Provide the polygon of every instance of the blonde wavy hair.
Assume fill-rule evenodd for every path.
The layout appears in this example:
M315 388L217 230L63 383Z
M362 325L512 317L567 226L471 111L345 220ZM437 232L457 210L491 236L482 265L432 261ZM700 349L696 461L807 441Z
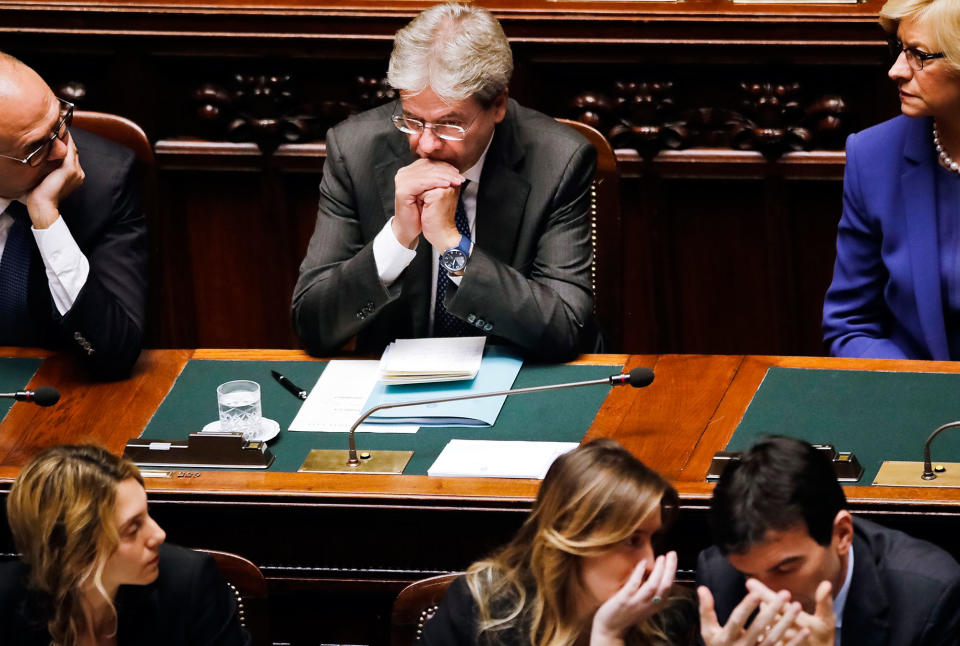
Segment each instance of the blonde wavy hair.
M660 475L647 467L612 439L599 439L556 458L541 486L532 512L511 542L498 553L471 566L466 576L467 584L478 606L478 627L482 642L494 644L518 631L525 631L531 646L570 646L587 626L577 620L576 604L583 590L580 574L580 558L600 554L633 534L638 525L653 513L660 513L665 527L674 519L678 501L676 492ZM666 636L655 619L635 627L628 636L627 643L659 644L666 641Z
M507 89L513 69L512 53L506 37L499 23L487 10L467 4L448 3L430 6L396 34L388 69L387 82L398 91L417 94L430 87L443 101L454 103L473 96L484 108L489 107L497 96Z
M82 604L83 589L91 584L113 607L102 581L105 565L120 543L115 516L116 489L119 483L129 478L144 483L136 466L128 460L117 457L100 447L91 445L61 445L44 450L22 469L11 489L7 502L7 516L15 544L29 570L29 587L40 595L48 620L47 624L53 643L59 646L75 646L89 628Z
M956 71L960 72L960 0L888 0L881 8L879 14L879 22L886 32L895 34L901 21L906 20L925 25L930 29L935 41L932 45L939 51L944 52L946 62Z

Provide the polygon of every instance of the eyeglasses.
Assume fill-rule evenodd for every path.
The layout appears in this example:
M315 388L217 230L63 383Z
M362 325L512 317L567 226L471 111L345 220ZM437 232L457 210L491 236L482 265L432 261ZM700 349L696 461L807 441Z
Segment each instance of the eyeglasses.
M897 37L892 37L887 40L891 56L894 62L899 58L901 52L905 54L907 62L911 69L915 71L923 70L925 62L946 57L943 52L929 53L911 46L905 46Z
M24 158L1 154L0 157L7 158L32 167L36 167L43 163L47 158L53 143L57 138L62 141L66 141L67 132L71 124L74 111L74 104L59 98L60 106L60 114L58 123L52 131L49 138Z
M448 123L431 123L412 118L401 113L399 114L395 113L390 119L398 129L406 134L419 135L426 129L432 129L434 134L439 138L450 141L460 141L464 140L470 128L476 120L480 113L468 124L464 126Z

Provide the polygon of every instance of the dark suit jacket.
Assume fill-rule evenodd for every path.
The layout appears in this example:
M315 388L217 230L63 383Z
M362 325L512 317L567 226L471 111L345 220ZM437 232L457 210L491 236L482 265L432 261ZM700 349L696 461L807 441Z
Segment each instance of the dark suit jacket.
M532 356L560 360L596 346L597 338L592 316L590 221L589 214L590 188L596 165L596 152L590 144L570 128L510 100L504 121L496 126L480 179L476 223L476 244L459 288L447 290L446 310L478 327L478 335L487 333L519 346ZM394 212L394 176L399 169L415 161L405 136L389 121L396 104L390 104L353 116L327 133L327 154L321 186L318 218L293 296L293 325L311 353L331 354L356 334L358 351L378 352L394 339L429 336L429 303L433 259L430 244L421 237L416 257L389 289L379 281L371 243Z
M31 266L28 302L37 344L53 348L66 348L78 354L94 376L101 378L121 378L129 373L140 352L144 327L146 292L146 223L140 204L140 178L136 171L134 154L128 149L81 130L71 129L85 177L84 184L60 203L60 214L90 265L88 278L71 309L62 318L51 298L42 258L35 246ZM9 208L27 210L18 202L12 202Z
M425 623L417 646L527 646L531 643L528 634L529 621L520 620L510 629L486 633L481 637L478 633L478 607L466 582L465 576L460 576L451 583L435 615ZM681 588L674 591L664 608L654 619L666 637L666 643L672 646L683 646L695 643L697 606L692 596ZM656 643L642 637L638 631L629 630L625 639L626 646ZM534 595L536 590L530 590L527 594Z
M854 518L854 567L842 620L841 646L955 646L960 643L960 566L949 554L931 544L865 520ZM708 587L713 593L718 620L725 625L734 607L745 597L745 580L716 546L700 552L697 569L697 583Z
M937 158L932 141L932 120L900 116L847 138L842 217L838 229L837 256L832 283L825 297L823 325L825 340L834 356L950 360L945 324L939 258L935 181Z
M237 620L235 599L210 556L175 546L163 544L160 550L159 574L156 581L146 586L121 586L115 600L118 616L118 646L243 646L249 644L249 637ZM0 644L7 646L50 646L50 637L38 596L26 588L28 569L20 560L0 565Z

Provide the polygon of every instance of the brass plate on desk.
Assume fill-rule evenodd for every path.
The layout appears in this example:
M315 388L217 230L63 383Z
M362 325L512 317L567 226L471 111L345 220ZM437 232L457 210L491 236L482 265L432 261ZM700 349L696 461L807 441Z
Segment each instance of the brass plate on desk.
M875 485L954 488L960 488L960 463L952 462L937 462L933 464L937 478L930 480L924 480L920 477L924 470L923 462L885 461L882 465L873 483ZM941 472L937 471L941 467L945 469Z
M414 451L358 451L360 458L360 464L355 467L347 466L348 450L323 450L315 449L310 451L307 457L299 468L297 472L332 473L401 474L413 455ZM369 455L368 459L363 457Z

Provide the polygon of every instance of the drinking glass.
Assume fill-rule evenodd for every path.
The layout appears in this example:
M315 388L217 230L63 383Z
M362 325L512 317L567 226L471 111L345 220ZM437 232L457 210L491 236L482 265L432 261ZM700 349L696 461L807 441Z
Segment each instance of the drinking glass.
M247 380L234 380L220 385L217 390L220 425L221 432L241 432L246 440L253 440L260 434L262 417L260 385L256 382Z

